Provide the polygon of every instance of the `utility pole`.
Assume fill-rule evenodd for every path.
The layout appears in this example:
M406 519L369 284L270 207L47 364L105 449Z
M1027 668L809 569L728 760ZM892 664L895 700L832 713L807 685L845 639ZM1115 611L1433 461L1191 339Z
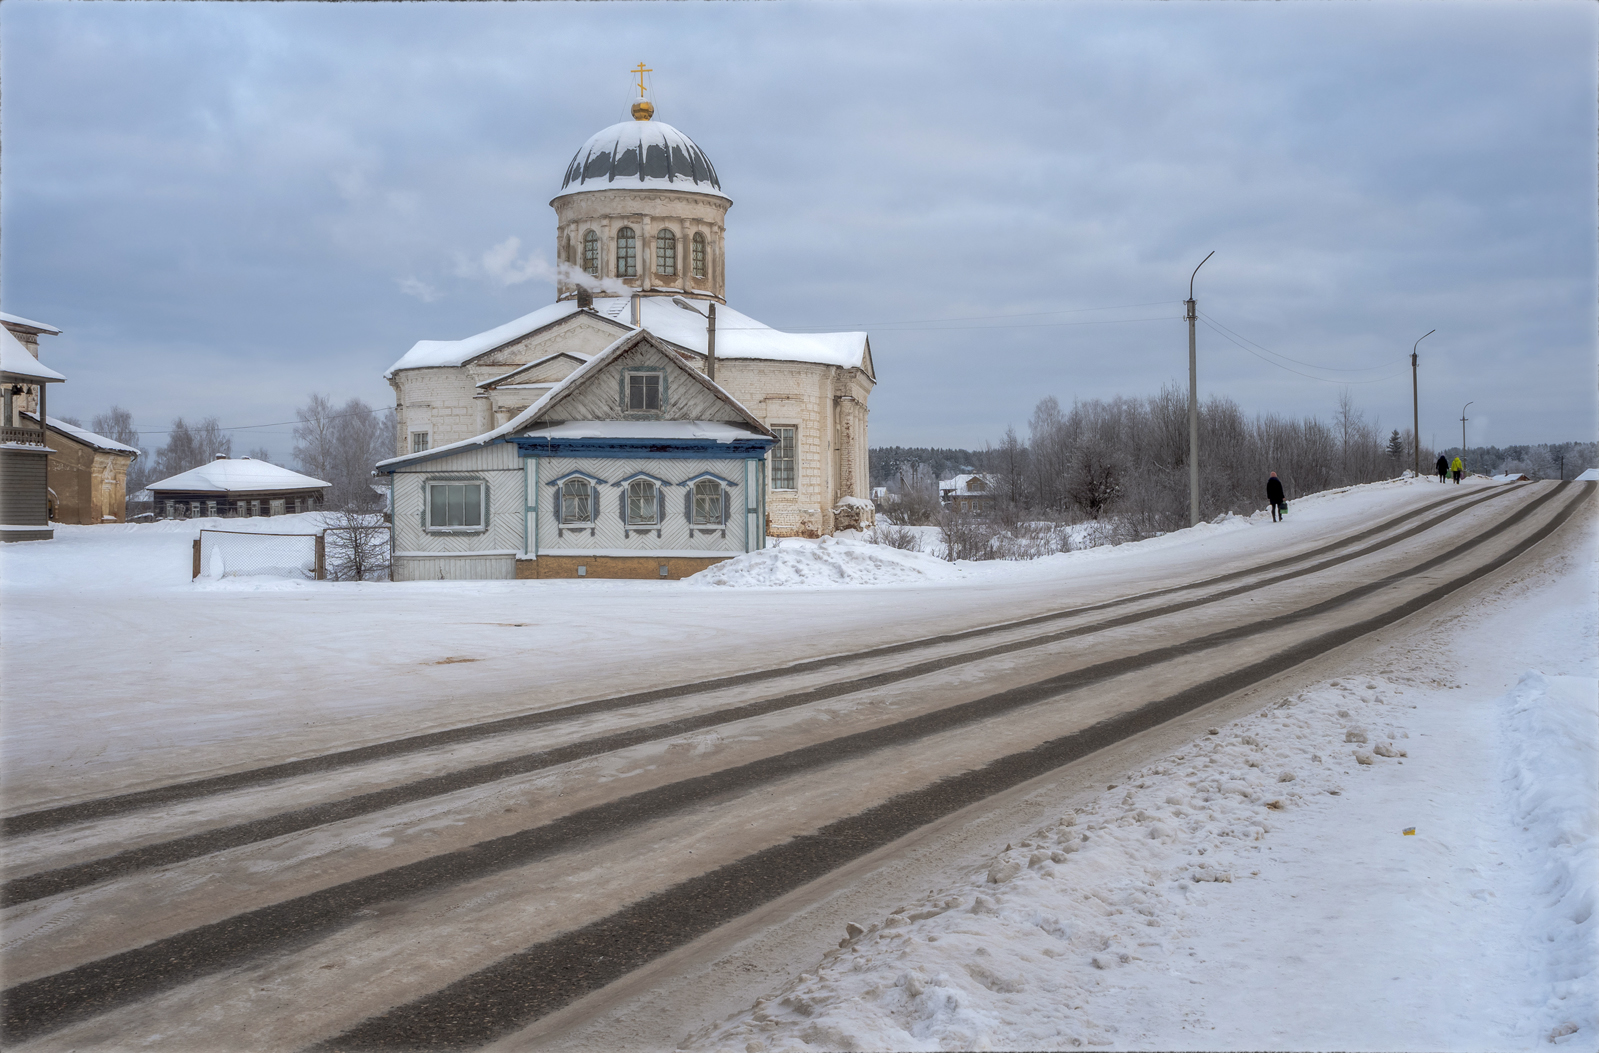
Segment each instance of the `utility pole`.
M1417 372L1418 357L1417 350L1420 340L1432 335L1437 330L1433 329L1416 340L1413 346L1412 360L1413 382L1413 474L1416 478L1420 478L1419 467L1419 402Z
M1463 469L1465 464L1466 440L1466 431L1465 424L1470 419L1465 416L1465 409L1475 402L1469 402L1463 407L1461 420L1462 426L1462 435L1461 452L1460 456L1462 461Z
M1185 302L1188 331L1190 379L1189 418L1189 452L1190 510L1191 526L1197 526L1200 518L1198 455L1198 422L1196 332L1197 311L1193 291L1194 280L1198 270L1214 253L1214 249L1196 267L1190 280L1190 296Z

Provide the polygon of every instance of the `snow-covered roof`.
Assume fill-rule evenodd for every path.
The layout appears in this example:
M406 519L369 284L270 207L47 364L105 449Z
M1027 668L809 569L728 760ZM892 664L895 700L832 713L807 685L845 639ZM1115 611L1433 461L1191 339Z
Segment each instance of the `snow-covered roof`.
M16 325L32 329L42 333L54 335L60 335L61 330L48 324L24 318L0 311L0 322L9 325Z
M598 354L569 374L526 409L501 426L474 437L424 451L403 455L378 462L377 468L436 458L441 454L491 443L531 428L543 414L560 401L590 374L602 368L638 339L657 339L645 329L628 331ZM727 391L713 381L685 365L684 372L694 380L716 393L746 419L756 434L770 437L770 431ZM607 431L624 422L593 422Z
M987 479L980 474L972 473L970 474L960 474L948 480L941 480L938 485L941 493L947 496L992 496L992 491ZM974 481L978 484L973 486Z
M243 458L220 458L166 479L149 483L146 488L152 491L216 492L221 493L286 491L325 488L331 484L258 459Z
M1599 469L1594 468L1590 468L1578 475L1574 481L1599 482Z
M749 438L752 433L749 427L722 421L608 421L568 421L546 426L536 426L526 429L524 434L531 436L570 439L595 438L651 439L697 439L726 443Z
M565 174L560 194L608 189L666 189L696 192L724 197L715 170L702 150L685 134L670 125L654 120L627 120L610 126L593 135L575 154Z
M48 428L74 439L86 445L112 452L125 452L137 457L140 452L136 447L130 446L53 417L47 417ZM32 412L24 412L23 416L35 421L39 418Z
M8 328L0 327L0 372L10 379L41 383L67 380L63 375L39 362Z
M866 332L799 334L778 331L728 306L718 304L716 354L719 359L753 359L819 363L865 369L868 343ZM470 359L521 338L578 312L575 299L570 298L485 332L456 341L420 341L387 371L385 378L402 369L463 365ZM707 320L703 313L710 301L662 295L640 297L641 327L676 345L705 355L707 349ZM594 298L593 314L631 329L632 296ZM698 310L676 306L678 298L694 305Z
M716 355L720 359L756 359L821 363L849 368L863 368L867 350L867 334L863 332L796 334L776 330L727 305L717 305ZM683 308L674 303L678 296L642 297L640 307L642 326L666 340L702 354L707 351L707 318L701 313L709 306L707 301L681 298L699 310ZM628 298L605 298L618 300L627 318ZM604 302L596 298L596 311Z
M385 379L402 369L459 366L469 359L535 332L576 312L578 308L575 300L564 300L540 309L497 327L463 339L450 341L436 340L420 340L385 373Z

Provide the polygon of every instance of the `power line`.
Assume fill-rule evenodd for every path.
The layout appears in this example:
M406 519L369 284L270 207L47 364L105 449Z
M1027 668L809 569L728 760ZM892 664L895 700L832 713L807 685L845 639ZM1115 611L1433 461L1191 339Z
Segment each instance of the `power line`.
M363 412L355 412L328 416L297 419L292 421L274 422L263 424L243 426L219 427L218 430L223 431L248 430L306 423L314 421L323 421L334 420L352 416L362 416ZM173 429L146 429L134 424L135 429L141 434L170 434ZM373 410L368 410L364 412L381 412Z
M1260 354L1202 316L1201 320L1216 333L1260 360L1296 375L1320 382L1344 385L1380 383L1392 380L1403 373L1403 368L1385 376L1367 380L1337 380L1319 377L1292 368Z
M1271 350L1233 331L1207 314L1203 314L1204 318L1213 325L1222 329L1248 344L1268 354L1308 368L1339 372L1368 372L1386 368L1386 366L1358 367L1326 367L1296 359Z

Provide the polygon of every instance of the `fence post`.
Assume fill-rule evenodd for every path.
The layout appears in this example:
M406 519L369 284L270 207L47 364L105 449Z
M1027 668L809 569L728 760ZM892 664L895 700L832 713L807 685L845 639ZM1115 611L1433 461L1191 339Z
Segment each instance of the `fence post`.
M195 580L200 576L202 568L201 545L201 540L198 535L193 542L193 549L192 564L193 572L191 580Z
M325 555L325 530L318 532L315 536L315 580L321 581L326 579Z

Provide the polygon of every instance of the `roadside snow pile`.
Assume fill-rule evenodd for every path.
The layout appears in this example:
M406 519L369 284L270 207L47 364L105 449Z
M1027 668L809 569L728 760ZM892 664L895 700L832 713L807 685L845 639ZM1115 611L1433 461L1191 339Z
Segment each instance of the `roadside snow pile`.
M968 873L968 878L863 926L847 928L837 949L768 1000L690 1037L683 1048L759 1053L816 1049L1055 1049L1134 1044L1154 1033L1163 1049L1192 1017L1159 992L1133 993L1145 983L1205 984L1216 977L1217 942L1235 946L1240 934L1231 929L1207 943L1202 911L1222 911L1235 924L1248 912L1253 928L1273 924L1253 914L1259 892L1250 887L1268 864L1273 833L1286 823L1338 811L1346 777L1401 764L1412 743L1399 718L1412 710L1392 685L1365 680L1325 684L1207 734L1148 768L1135 771L1089 804L1039 829Z
M719 563L684 580L691 584L715 587L798 587L856 585L915 584L961 577L961 571L950 564L930 555L852 539L825 536L819 539L773 539L768 547Z
M1511 747L1507 778L1517 819L1530 842L1531 858L1544 864L1534 883L1538 900L1533 904L1535 932L1548 948L1544 980L1553 995L1543 1008L1548 1038L1554 1042L1586 1027L1590 1049L1599 1017L1594 951L1598 935L1594 914L1599 901L1599 805L1592 791L1599 777L1599 680L1528 672L1505 699L1505 736Z

